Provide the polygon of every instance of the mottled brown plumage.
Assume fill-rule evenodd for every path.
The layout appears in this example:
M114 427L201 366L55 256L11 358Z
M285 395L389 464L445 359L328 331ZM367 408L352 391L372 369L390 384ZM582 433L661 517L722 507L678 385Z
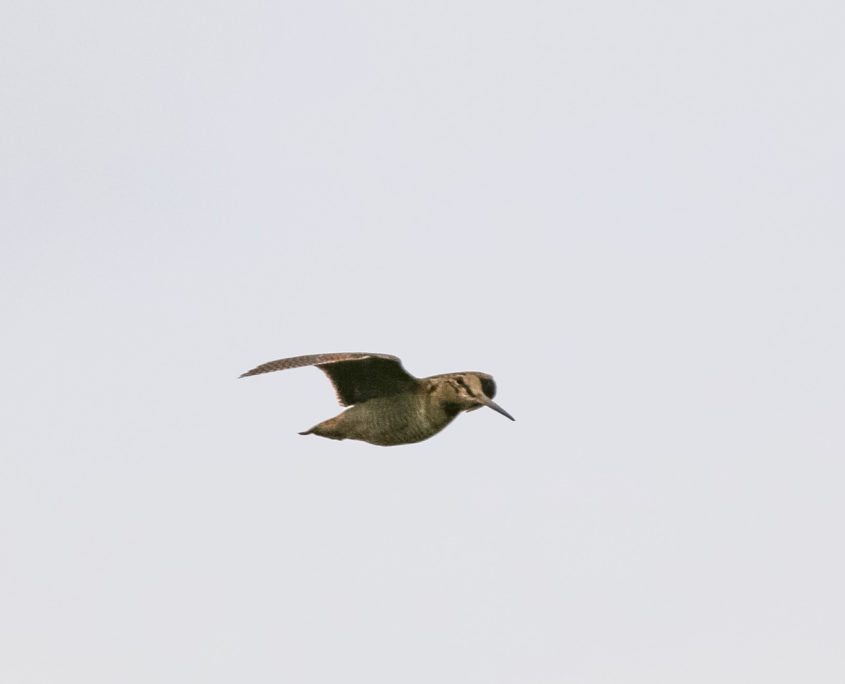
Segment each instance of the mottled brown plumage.
M245 377L275 371L314 365L327 375L335 387L340 404L351 408L299 434L314 434L333 439L354 439L385 446L419 442L432 436L443 429L461 412L488 406L512 420L512 416L492 401L497 389L491 375L478 372L453 373L418 379L406 372L397 357L384 354L360 353L334 353L293 357L265 363L241 375Z

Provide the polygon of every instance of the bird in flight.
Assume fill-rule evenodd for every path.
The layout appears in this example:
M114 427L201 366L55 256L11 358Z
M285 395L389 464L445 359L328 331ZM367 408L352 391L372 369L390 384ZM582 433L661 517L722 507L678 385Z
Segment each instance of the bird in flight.
M312 434L336 440L355 439L382 446L388 446L420 442L441 431L460 413L486 406L513 420L512 416L495 402L496 386L492 376L479 372L461 372L417 378L405 371L399 358L391 355L371 353L328 353L287 358L265 363L243 373L240 378L276 371L314 365L326 374L334 386L340 405L351 408L298 434Z

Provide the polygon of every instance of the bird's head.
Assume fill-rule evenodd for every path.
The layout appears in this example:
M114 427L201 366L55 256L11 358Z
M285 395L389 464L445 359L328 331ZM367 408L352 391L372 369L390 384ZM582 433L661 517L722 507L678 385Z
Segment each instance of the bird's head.
M439 388L442 400L453 405L460 411L471 411L486 406L498 412L511 420L516 420L506 411L492 400L496 393L496 385L491 375L479 372L464 372L435 377L442 380Z

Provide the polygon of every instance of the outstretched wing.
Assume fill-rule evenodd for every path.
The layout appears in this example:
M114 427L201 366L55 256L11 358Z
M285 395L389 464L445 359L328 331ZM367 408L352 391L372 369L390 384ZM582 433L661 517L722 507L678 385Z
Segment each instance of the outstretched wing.
M243 377L274 371L313 365L318 366L329 378L335 387L340 404L346 406L363 402L376 397L388 396L411 390L418 381L402 368L400 359L391 355L367 353L330 353L287 358L265 363L241 375Z

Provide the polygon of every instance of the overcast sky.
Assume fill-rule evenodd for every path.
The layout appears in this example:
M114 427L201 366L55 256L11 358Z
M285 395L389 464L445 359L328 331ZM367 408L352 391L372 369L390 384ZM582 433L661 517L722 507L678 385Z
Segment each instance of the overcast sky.
M845 95L845 8L835 1L627 2L117 2L10 1L0 22L0 311L3 357L0 446L0 680L12 684L291 683L464 684L841 682L845 680L845 461ZM416 376L472 369L492 373L513 423L487 409L460 416L446 431L421 444L389 448L296 435L340 410L327 379L313 367L239 380L239 373L274 358L335 350L395 353Z

